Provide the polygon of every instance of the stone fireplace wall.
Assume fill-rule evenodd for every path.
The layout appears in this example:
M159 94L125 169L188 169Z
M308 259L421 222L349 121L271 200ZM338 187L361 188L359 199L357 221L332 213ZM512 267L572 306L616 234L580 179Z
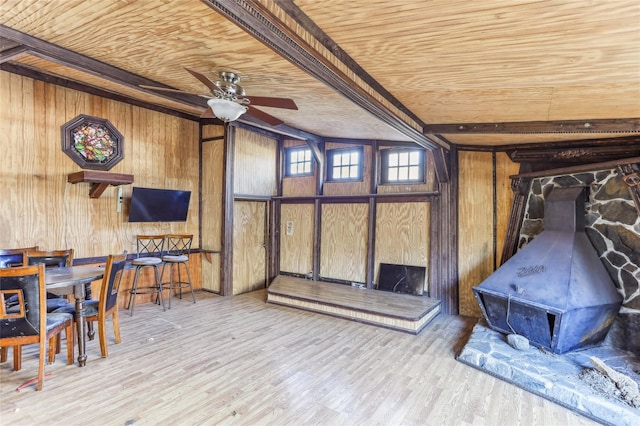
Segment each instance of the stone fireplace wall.
M623 296L623 305L607 337L607 343L640 356L640 218L629 193L628 187L616 170L612 169L578 174L538 178L532 180L527 200L518 242L518 251L543 230L544 198L556 187L587 186L589 190L586 212L587 216L586 233L612 278L618 290Z

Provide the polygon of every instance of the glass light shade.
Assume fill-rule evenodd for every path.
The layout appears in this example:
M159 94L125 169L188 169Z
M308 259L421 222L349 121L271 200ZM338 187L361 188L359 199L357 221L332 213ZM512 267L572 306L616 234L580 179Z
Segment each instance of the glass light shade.
M207 103L211 108L215 116L221 120L225 122L233 121L237 119L244 113L247 111L247 108L244 106L232 101L224 99L213 98L208 100Z

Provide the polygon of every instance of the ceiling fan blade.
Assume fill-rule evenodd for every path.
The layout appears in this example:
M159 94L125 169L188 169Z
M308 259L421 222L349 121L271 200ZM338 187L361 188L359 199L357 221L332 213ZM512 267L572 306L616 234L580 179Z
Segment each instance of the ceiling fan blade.
M220 90L214 83L213 81L204 75L198 72L185 68L187 71L204 84L211 90L215 92Z
M263 106L295 110L298 110L298 107L292 99L284 98L269 97L255 96L242 96L250 100L251 104L259 106Z
M273 126L276 126L284 123L283 121L273 116L255 108L250 105L249 104L247 114L248 114L264 122Z

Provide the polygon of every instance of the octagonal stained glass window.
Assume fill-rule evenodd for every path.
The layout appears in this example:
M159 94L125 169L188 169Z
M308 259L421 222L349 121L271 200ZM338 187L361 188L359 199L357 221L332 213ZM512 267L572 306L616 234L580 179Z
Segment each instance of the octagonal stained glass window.
M84 115L80 115L62 126L63 151L83 169L109 170L123 158L123 146L124 138L108 120Z

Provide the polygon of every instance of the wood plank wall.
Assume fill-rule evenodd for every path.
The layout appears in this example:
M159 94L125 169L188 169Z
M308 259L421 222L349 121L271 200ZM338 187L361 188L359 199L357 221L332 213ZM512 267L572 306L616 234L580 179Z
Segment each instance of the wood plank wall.
M377 219L375 236L376 240L374 262L374 277L378 277L380 263L400 264L426 267L426 277L429 277L430 217L430 203L416 202L414 203L379 203L376 210ZM428 279L425 279L424 290L428 292Z
M234 183L234 194L241 195L273 196L277 195L276 169L277 141L269 137L240 128L237 129L235 144Z
M270 197L278 195L277 165L278 141L261 133L253 132L238 126L235 133L233 174L234 188L233 213L233 262L232 295L264 288L267 284L267 278L269 251L269 215L271 207ZM247 201L247 197L256 199Z
M313 262L314 234L315 230L314 226L314 204L309 203L307 204L281 204L281 211L280 242L280 270L297 274L307 275L313 272L314 267ZM286 231L289 226L289 232Z
M426 160L426 183L417 185L376 185L377 189L371 190L377 155L372 142L363 144L333 142L324 144L324 151L359 146L363 147L364 157L363 180L356 182L324 182L322 194L316 193L317 168L311 177L283 178L280 232L280 268L282 272L304 275L314 272L320 279L364 283L375 287L380 262L425 266L429 270L430 224L430 204L426 202L403 202L401 198L389 200L362 199L358 202L350 202L337 196L410 193L433 191L437 187L432 155L428 152ZM310 200L295 202L286 197L320 196L317 211L314 203ZM319 246L318 270L314 270L314 242ZM374 246L372 272L369 277L369 246ZM319 215L319 228L318 241L314 241L315 215ZM284 147L300 146L305 143L298 141L284 141ZM293 235L286 235L288 221L291 226ZM371 229L370 217L376 215ZM379 149L389 149L388 145ZM429 286L426 280L425 289Z
M459 236L458 252L459 260L459 311L461 315L481 317L482 314L471 288L477 286L495 270L501 252L508 221L508 217L512 199L509 176L518 172L517 164L511 162L506 154L498 153L495 157L495 169L493 153L485 152L459 151L459 196L458 200L459 214L458 224ZM494 198L494 172L496 183Z
M194 234L194 247L199 247L199 166L198 123L4 72L0 72L0 92L3 98L0 113L0 127L2 155L0 155L0 197L3 206L0 210L0 247L7 248L37 245L44 249L73 248L75 258L101 257L110 253L135 252L135 234L176 233ZM89 198L89 183L67 184L67 174L81 170L61 149L61 126L80 114L108 119L124 137L124 159L112 168L110 172L134 174L134 185L122 185L125 202L121 212L116 212L117 188L109 187L98 200ZM188 190L192 192L187 222L163 223L127 223L129 201L133 186Z
M320 262L320 277L330 278L361 283L366 283L369 205L364 203L356 204L332 204L328 203L322 205L322 216Z

